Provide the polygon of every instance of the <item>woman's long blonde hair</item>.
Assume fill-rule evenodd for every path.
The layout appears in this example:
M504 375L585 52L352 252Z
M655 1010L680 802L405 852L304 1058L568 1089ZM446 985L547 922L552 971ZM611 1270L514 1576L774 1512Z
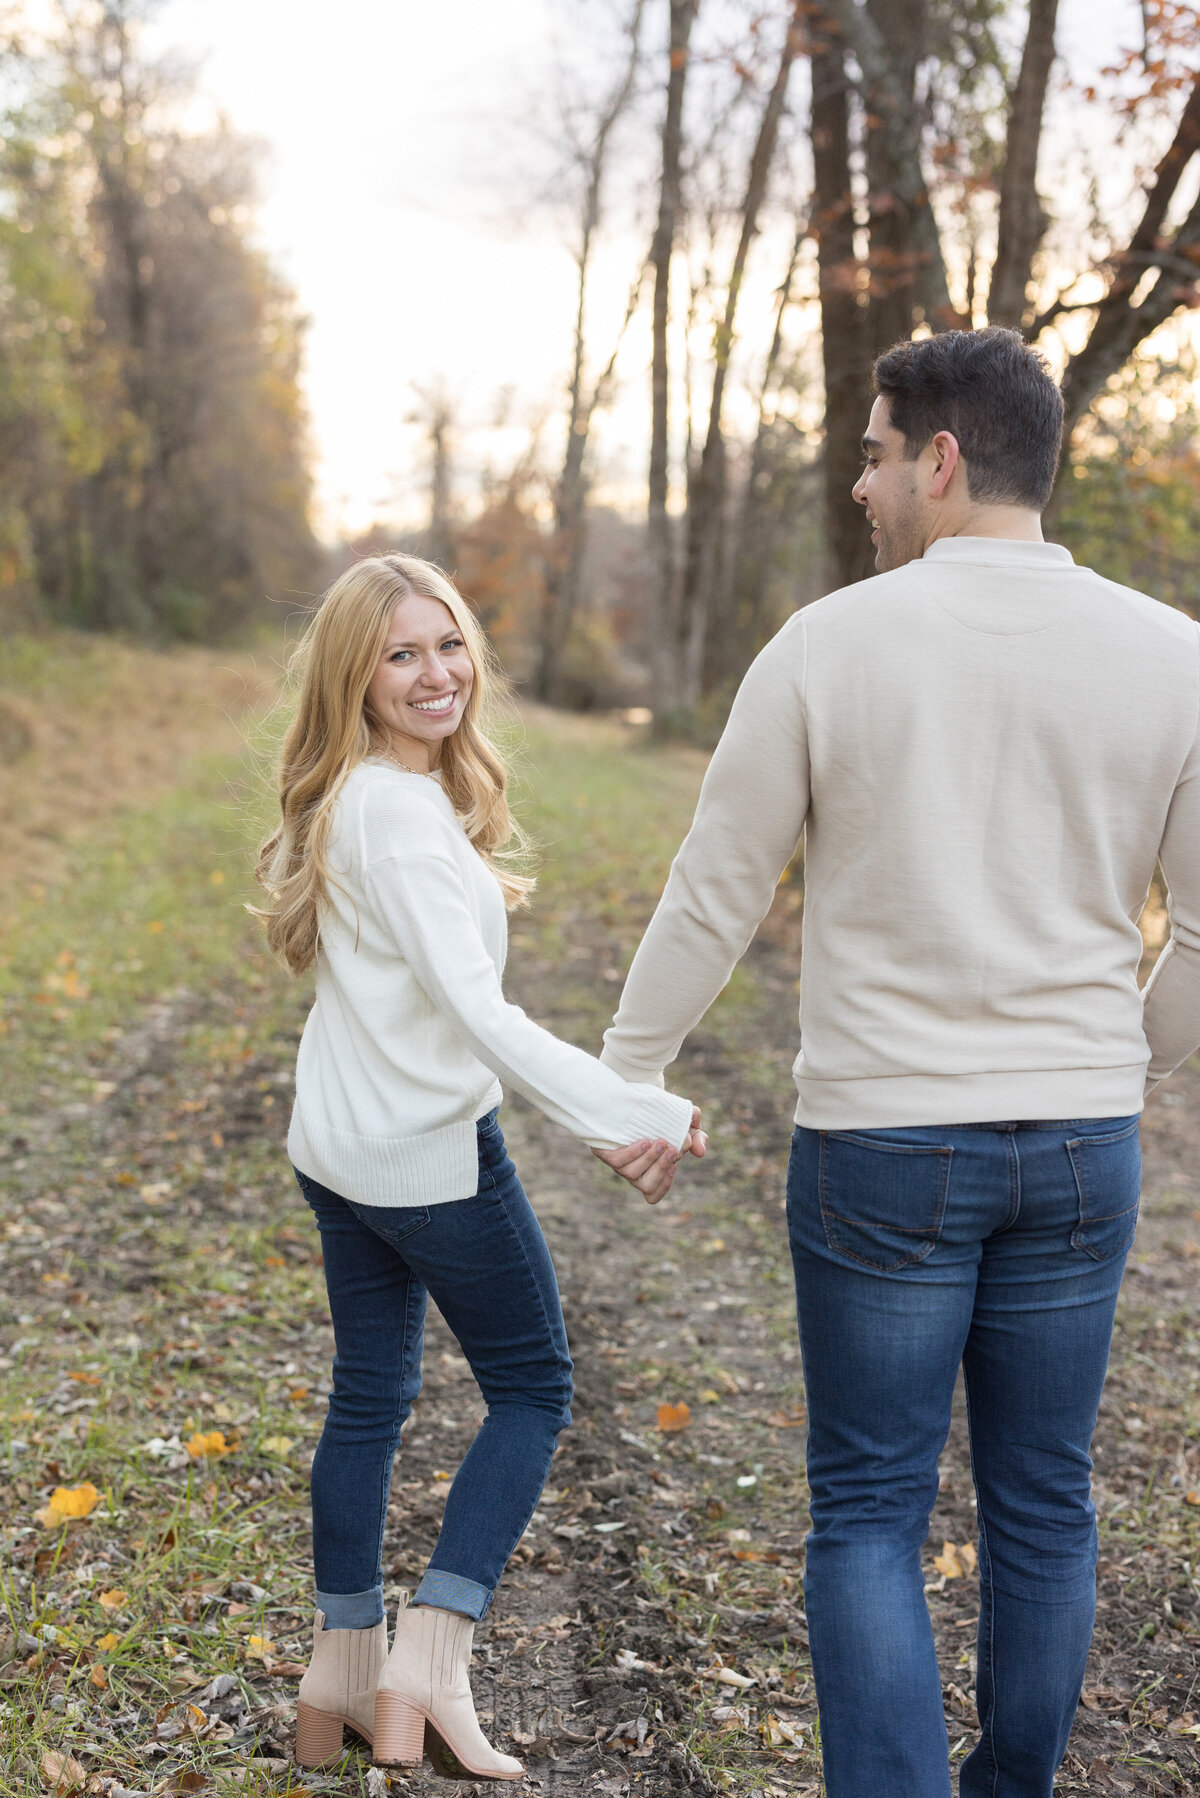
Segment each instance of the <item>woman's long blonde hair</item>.
M526 842L510 811L506 795L508 772L503 756L481 728L480 719L506 686L483 630L450 579L435 565L416 557L392 554L363 558L338 578L325 594L288 667L289 683L298 689L296 710L282 743L277 770L282 822L261 847L255 872L271 903L254 911L264 923L270 947L297 975L313 965L331 878L327 857L334 808L347 776L366 756L386 749L389 733L370 708L367 693L386 641L395 603L415 593L446 605L466 646L475 676L460 725L441 745L440 780L471 842L495 873L510 910L524 901L535 882L507 865L506 844L523 849Z

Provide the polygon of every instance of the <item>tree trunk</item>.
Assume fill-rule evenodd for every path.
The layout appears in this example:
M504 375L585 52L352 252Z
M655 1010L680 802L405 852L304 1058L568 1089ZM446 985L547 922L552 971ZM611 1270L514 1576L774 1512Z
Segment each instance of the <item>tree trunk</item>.
M589 402L583 393L586 352L585 313L592 246L600 224L602 191L610 136L629 102L640 61L641 29L646 0L634 0L627 27L629 53L623 76L599 116L586 164L577 253L577 294L569 400L567 441L563 465L555 490L555 527L547 562L542 622L534 685L537 698L552 703L558 696L563 658L580 595L588 485L585 462L590 426L601 392L598 382Z
M690 36L700 0L670 0L669 67L666 110L662 136L662 161L657 222L649 258L654 281L652 328L652 416L648 492L648 542L650 582L649 651L656 713L674 707L677 676L675 645L675 576L671 526L668 510L669 473L668 362L669 282L680 208L683 108Z
M925 317L934 330L943 329L961 322L950 300L939 234L921 164L921 129L913 100L896 68L896 51L881 29L875 12L857 4L857 0L823 0L824 16L837 27L861 68L864 93L878 122L877 161L886 159L891 194L908 215L910 228L906 250L919 277Z
M931 213L927 193L911 194L895 158L893 138L888 128L889 108L887 96L877 98L868 83L863 98L866 111L865 148L868 180L870 304L868 316L869 347L876 354L909 337L918 321L935 316L940 300L937 271L920 242L929 236L930 216L918 227L917 216ZM916 75L925 36L925 0L868 0L870 15L883 41L890 46L894 87L916 132Z
M855 226L850 170L849 82L841 37L827 31L813 43L812 58L811 136L814 170L814 229L817 241L825 400L824 490L830 578L834 587L848 585L872 572L871 547L861 508L850 497L861 467L860 438L865 430L872 400L866 312L858 300L861 265L855 255Z
M694 707L700 696L706 633L713 600L725 501L725 455L721 421L723 401L735 331L736 314L750 246L755 236L775 152L788 83L801 40L801 26L808 0L795 0L772 88L765 103L749 168L738 243L728 285L725 309L715 335L714 353L715 367L706 438L688 510L688 532L680 617L681 677L678 702L686 710Z
M989 322L1019 329L1026 319L1028 287L1034 258L1048 222L1035 185L1047 86L1055 55L1055 35L1058 0L1030 0L1029 24L1018 78L1011 100L1000 186L997 252L991 278L988 307Z

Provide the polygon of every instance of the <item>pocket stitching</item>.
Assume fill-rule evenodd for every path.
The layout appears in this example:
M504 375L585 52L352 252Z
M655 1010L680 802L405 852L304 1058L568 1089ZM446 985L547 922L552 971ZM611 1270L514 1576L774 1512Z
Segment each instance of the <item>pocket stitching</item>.
M876 1272L893 1273L922 1263L937 1245L943 1224L948 1191L949 1170L954 1149L943 1145L896 1145L884 1144L840 1132L821 1132L819 1159L819 1197L826 1240L832 1251ZM898 1233L928 1238L920 1252L906 1256L889 1265L872 1261L832 1239L829 1229L830 1218L854 1228L856 1221L836 1212L826 1197L826 1159L825 1147L827 1138L849 1142L872 1150L911 1155L934 1155L939 1163L939 1183L933 1222L928 1229L902 1225L892 1226Z
M1077 1151L1087 1144L1095 1146L1109 1146L1136 1136L1139 1126L1137 1122L1121 1131L1110 1133L1102 1137L1094 1136L1069 1140L1066 1145L1079 1196L1079 1220L1071 1235L1071 1244L1097 1262L1108 1260L1120 1252L1121 1244L1106 1250L1098 1243L1094 1245L1084 1240L1084 1230L1104 1224L1114 1224L1132 1216L1135 1230L1140 1206L1140 1191L1133 1205L1116 1212L1100 1214L1091 1213L1088 1208L1088 1195L1084 1159ZM1132 1240L1132 1229L1128 1240Z

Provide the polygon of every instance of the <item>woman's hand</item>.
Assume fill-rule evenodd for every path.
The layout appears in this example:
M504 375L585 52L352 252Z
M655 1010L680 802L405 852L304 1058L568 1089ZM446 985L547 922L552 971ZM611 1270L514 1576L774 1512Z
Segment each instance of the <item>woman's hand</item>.
M707 1150L707 1138L699 1127L701 1116L699 1107L693 1107L692 1126L684 1143L677 1153L665 1140L645 1140L613 1150L593 1149L592 1153L636 1187L650 1204L657 1204L671 1188L679 1160L687 1153L702 1158Z
M664 1140L645 1140L613 1150L592 1149L595 1155L637 1188L651 1205L658 1203L670 1189L674 1179L677 1158L675 1150Z

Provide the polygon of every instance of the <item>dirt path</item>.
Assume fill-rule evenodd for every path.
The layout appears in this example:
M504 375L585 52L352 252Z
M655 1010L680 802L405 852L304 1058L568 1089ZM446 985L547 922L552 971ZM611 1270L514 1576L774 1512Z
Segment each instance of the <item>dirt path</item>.
M309 1616L305 1472L321 1419L331 1344L311 1219L288 1181L279 1146L302 1007L250 962L223 981L165 996L126 1031L0 1103L0 1167L7 1196L0 1253L0 1370L5 1377L0 1499L5 1622L0 1618L0 1792L25 1798L48 1789L45 1754L75 1757L63 1787L109 1798L233 1785L267 1795L295 1788L290 1729ZM735 992L690 1040L676 1084L707 1104L715 1154L652 1211L526 1106L506 1106L505 1133L555 1250L577 1370L576 1420L479 1642L477 1697L495 1732L527 1756L531 1788L564 1795L730 1791L815 1798L820 1789L816 1719L803 1609L803 1399L782 1205L794 1040L794 903L787 892ZM1096 1453L1102 1548L1100 1621L1084 1700L1060 1790L1167 1794L1199 1790L1200 1415L1196 1405L1200 1074L1187 1071L1146 1113L1146 1207L1127 1286ZM647 896L615 892L554 922L553 938L518 929L509 987L537 1017L593 1048ZM425 1387L397 1469L384 1563L390 1591L413 1582L433 1542L448 1481L479 1410L462 1357L437 1321L429 1329ZM973 1506L960 1417L947 1447L927 1566L953 1746L960 1755L973 1741ZM342 1768L302 1781L307 1790L379 1798L385 1780L354 1752ZM93 1516L52 1533L34 1521L56 1487L97 1486Z

